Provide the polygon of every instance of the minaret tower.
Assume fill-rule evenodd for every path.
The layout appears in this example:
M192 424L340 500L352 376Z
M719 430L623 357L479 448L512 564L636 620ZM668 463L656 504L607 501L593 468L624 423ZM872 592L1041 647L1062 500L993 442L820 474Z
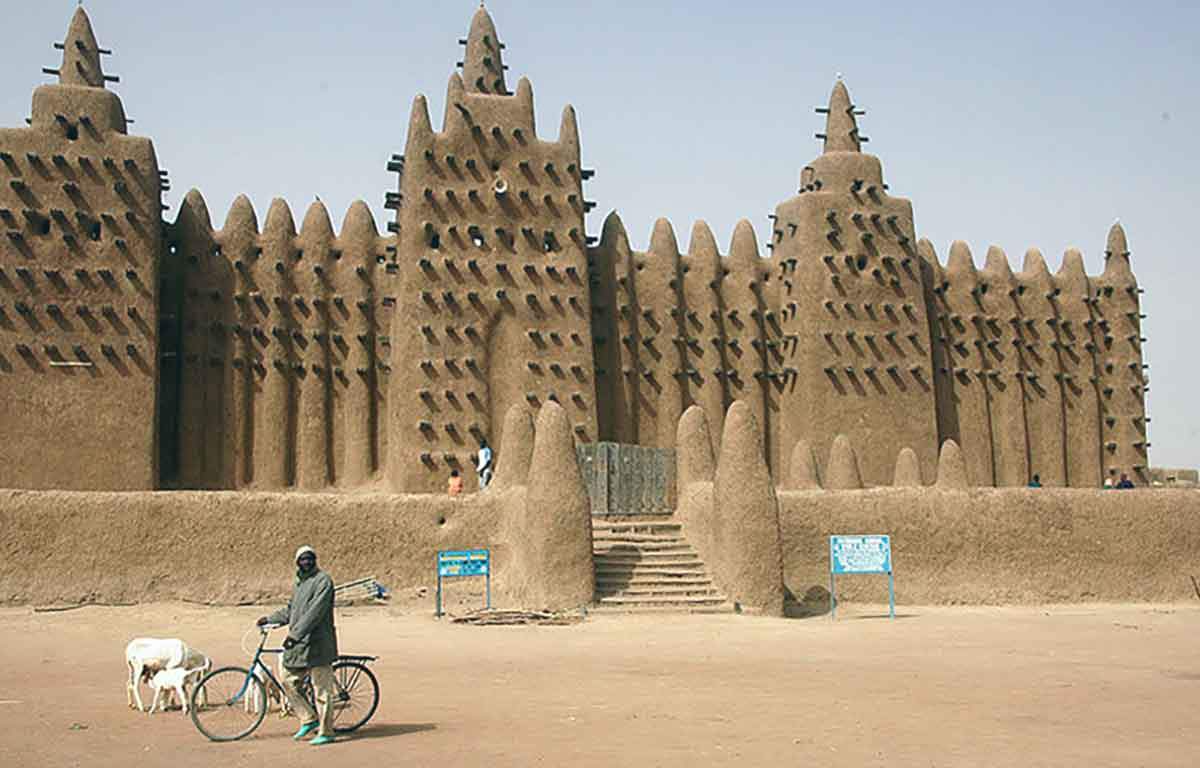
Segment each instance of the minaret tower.
M63 54L60 68L42 70L59 81L34 90L29 127L0 130L0 318L0 402L5 403L4 440L0 442L0 487L151 490L158 484L159 318L159 269L162 247L161 191L166 187L150 140L127 135L128 122L120 98L105 87L118 79L104 73L101 56L111 53L99 47L86 11L76 8L64 42L54 44Z
M573 107L564 108L557 141L543 141L535 132L532 84L522 77L514 93L507 92L500 40L490 15L481 7L472 20L460 73L450 76L442 132L434 132L424 95L414 100L404 158L393 160L402 169L396 229L401 288L391 334L392 356L388 477L393 490L441 491L450 472L457 469L474 483L471 458L484 438L503 456L504 444L500 431L506 412L514 406L532 408L554 399L570 414L577 439L588 443L598 438L584 213L592 206L583 200L579 134Z
M1104 476L1117 481L1122 473L1137 485L1149 485L1147 422L1145 406L1146 380L1141 329L1140 289L1130 266L1130 252L1125 231L1120 223L1115 223L1108 234L1103 274L1091 279L1094 337L1096 341L1102 446L1102 469Z
M929 332L910 201L888 195L879 158L861 152L867 138L860 135L856 120L863 113L853 105L844 82L837 80L827 106L816 110L826 116L823 153L804 169L800 194L778 205L775 216L774 253L781 271L779 289L785 354L777 456L789 456L798 441L807 441L823 465L836 435L847 434L858 453L865 483L887 485L899 451L906 446L916 451L924 477L933 478L938 449Z

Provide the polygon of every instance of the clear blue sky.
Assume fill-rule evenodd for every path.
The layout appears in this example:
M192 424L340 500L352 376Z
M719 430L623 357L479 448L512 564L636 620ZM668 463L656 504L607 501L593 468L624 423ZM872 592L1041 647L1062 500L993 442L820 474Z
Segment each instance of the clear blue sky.
M979 262L990 243L1004 247L1017 268L1026 247L1040 247L1055 270L1066 247L1082 248L1090 272L1100 271L1106 231L1118 216L1128 231L1136 274L1144 287L1153 465L1200 466L1196 328L1200 262L1192 232L1200 199L1200 104L1200 9L1186 2L925 3L663 2L616 0L596 4L499 0L488 5L505 43L511 78L531 77L542 135L554 136L565 102L579 111L585 165L599 169L587 192L600 205L587 222L596 235L608 210L619 210L637 247L645 247L654 218L668 216L685 244L693 220L707 219L724 248L738 219L749 218L763 237L767 212L796 189L799 169L819 151L815 106L825 101L836 74L843 73L855 101L869 111L860 123L870 151L881 156L892 193L913 199L918 233L933 240L942 258L955 238L969 242ZM338 223L352 199L365 198L384 227L383 193L395 183L384 167L390 152L402 152L412 97L427 93L436 125L440 123L445 87L476 4L471 2L211 0L201 3L95 0L86 4L102 46L116 50L107 62L137 133L153 137L161 165L171 171L173 212L189 187L201 189L219 226L236 194L247 193L262 218L272 196L287 198L299 217L318 194ZM75 3L62 0L0 0L8 32L0 53L0 125L22 125L42 66L59 64L50 42L61 40Z

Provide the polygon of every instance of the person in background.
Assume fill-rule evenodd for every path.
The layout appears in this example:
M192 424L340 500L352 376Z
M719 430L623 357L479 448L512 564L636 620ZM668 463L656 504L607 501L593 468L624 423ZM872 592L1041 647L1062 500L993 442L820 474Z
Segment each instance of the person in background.
M476 469L479 476L479 487L480 491L485 490L491 479L493 470L492 464L493 458L492 451L485 439L481 439L476 464Z
M1042 488L1042 485L1040 481L1040 477L1038 474L1034 474L1031 480L1028 485L1029 488Z
M1113 489L1114 485L1113 480L1111 476L1105 478L1103 485L1104 490L1109 490Z
M451 473L447 486L447 492L450 497L459 496L463 493L464 481L459 471L455 468Z
M1116 485L1116 489L1134 489L1135 486L1125 473L1122 473L1119 480Z

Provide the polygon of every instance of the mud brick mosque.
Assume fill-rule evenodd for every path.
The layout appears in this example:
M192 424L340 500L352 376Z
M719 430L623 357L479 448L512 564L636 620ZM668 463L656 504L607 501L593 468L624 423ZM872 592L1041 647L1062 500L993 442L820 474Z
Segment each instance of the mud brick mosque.
M80 7L71 20L52 83L35 89L28 126L0 130L0 487L80 490L353 488L375 484L400 492L439 492L455 467L473 480L470 459L483 437L505 453L504 417L515 405L534 411L550 400L563 407L578 444L607 442L673 449L682 414L693 404L704 412L715 456L729 406L740 400L756 422L773 482L795 488L828 473L832 454L851 450L863 485L890 485L899 465L919 482L932 483L943 443L958 444L971 486L1022 486L1036 473L1047 486L1095 487L1123 473L1141 486L1149 480L1139 291L1122 227L1110 231L1103 274L1088 276L1080 252L1068 250L1056 272L1032 249L1015 272L1004 252L992 247L979 269L964 243L953 244L944 263L916 230L911 202L891 194L879 159L863 152L858 109L839 80L821 112L823 152L801 168L801 188L775 208L770 242L760 245L749 222L741 221L725 254L704 222L693 225L685 252L667 220L656 223L646 251L636 250L614 212L596 239L587 231L587 179L575 109L566 107L555 139L538 136L529 79L509 88L504 45L485 9L474 15L438 130L421 95L413 103L404 153L387 163L398 179L385 204L395 215L382 233L365 203L356 202L337 230L318 201L297 221L285 202L276 199L261 219L243 196L216 227L199 192L189 191L173 221L164 221L163 193L170 186L149 138L133 137L87 15ZM781 187L795 169L779 168Z

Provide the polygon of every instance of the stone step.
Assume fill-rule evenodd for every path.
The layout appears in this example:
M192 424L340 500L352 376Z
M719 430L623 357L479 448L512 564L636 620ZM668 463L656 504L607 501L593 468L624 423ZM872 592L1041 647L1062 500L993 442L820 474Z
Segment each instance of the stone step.
M691 614L734 614L734 606L730 603L724 603L719 605L685 606L658 606L652 605L646 606L624 605L593 605L588 610L590 614L625 615L630 614L674 614L678 615Z
M608 596L599 598L596 603L603 606L669 607L676 608L705 607L718 606L727 602L726 598L718 593L708 596L642 596L638 597L620 596Z
M592 553L592 557L598 562L607 563L685 563L700 562L700 556L690 549L676 552L608 552Z
M721 596L719 592L711 585L657 586L638 585L634 586L616 585L605 587L597 586L596 593L598 597L636 597L640 598L673 597L706 597Z
M597 574L595 580L598 587L601 585L618 584L625 586L711 586L712 580L702 572L691 572L686 575L666 576L656 573L648 575L635 575L631 573L610 571L603 574Z
M624 523L604 523L598 524L594 522L592 528L594 533L613 533L649 535L682 535L682 527L680 523L654 522Z
M665 542L679 542L686 541L681 534L640 534L620 532L600 531L593 531L593 542L602 542L617 541L633 543L644 543L651 544Z
M635 571L648 575L654 572L663 571L683 570L690 571L704 570L704 564L701 559L696 558L688 560L679 559L675 560L618 560L610 558L599 558L595 560L595 572L616 572L616 574L630 574Z
M612 542L594 541L593 546L594 553L621 552L655 552L684 550L692 551L691 545L684 541L666 541L658 543L644 543L635 544L616 541Z

